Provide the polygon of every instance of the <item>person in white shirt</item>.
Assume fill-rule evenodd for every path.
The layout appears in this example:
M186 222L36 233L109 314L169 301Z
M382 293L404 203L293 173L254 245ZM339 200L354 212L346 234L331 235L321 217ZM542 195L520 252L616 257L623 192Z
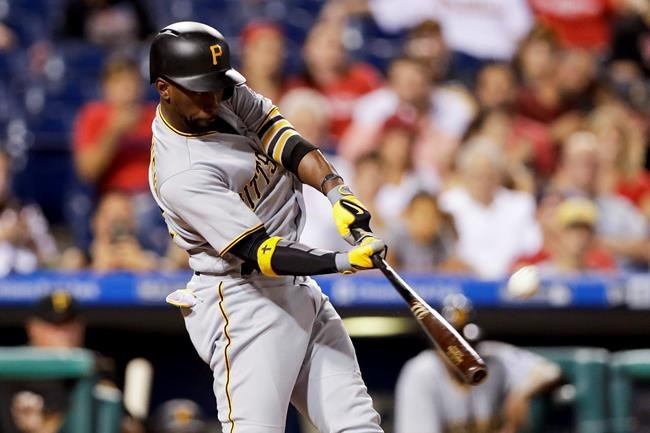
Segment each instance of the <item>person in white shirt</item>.
M542 246L542 235L541 230L535 218L535 202L532 194L509 190L501 186L505 166L505 162L499 148L486 138L479 137L467 143L458 157L457 162L461 183L442 193L439 198L441 208L453 216L458 233L458 256L466 263L481 277L490 279L504 277L517 257L535 252Z
M339 15L369 13L382 30L392 33L410 29L427 20L432 20L440 23L446 43L464 65L470 67L475 67L485 60L510 60L514 54L519 41L533 25L534 17L526 0L344 0L331 0L325 10L326 15L331 15L335 9Z
M398 57L392 61L389 67L387 85L364 96L356 104L351 124L343 138L338 149L340 155L351 162L376 148L381 130L386 121L396 114L414 116L418 130L413 159L416 165L434 169L439 173L444 173L448 165L449 158L455 151L459 140L474 115L474 106L471 97L461 89L434 86L430 80L430 72L427 67L421 60L409 57Z

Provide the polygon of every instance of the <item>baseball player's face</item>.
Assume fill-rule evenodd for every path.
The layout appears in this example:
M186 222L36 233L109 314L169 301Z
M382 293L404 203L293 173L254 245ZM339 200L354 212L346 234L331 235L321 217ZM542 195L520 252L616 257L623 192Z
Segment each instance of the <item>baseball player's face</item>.
M174 111L190 129L203 129L207 127L217 119L217 112L223 96L223 90L216 92L193 92L176 85L170 83L167 88L168 103Z

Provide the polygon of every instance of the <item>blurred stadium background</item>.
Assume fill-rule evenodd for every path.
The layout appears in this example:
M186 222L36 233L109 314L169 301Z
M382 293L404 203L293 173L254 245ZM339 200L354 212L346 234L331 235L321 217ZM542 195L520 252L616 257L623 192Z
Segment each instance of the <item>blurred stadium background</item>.
M160 405L174 398L195 401L209 421L216 419L209 369L195 355L177 310L164 304L164 295L184 285L189 274L185 255L172 246L148 195L146 176L150 138L147 131L157 96L147 83L148 41L159 28L176 21L197 19L224 33L250 86L273 99L297 129L335 159L359 196L373 210L375 228L388 242L391 261L435 307L450 295L461 293L471 300L484 337L531 348L559 363L563 373L561 384L536 398L528 431L597 433L650 432L650 352L645 352L650 334L650 160L647 153L650 106L650 2L643 0L0 0L0 346L0 379L77 377L65 432L113 433L123 410L121 396L126 365L133 358L148 358L154 368L150 412L194 414L195 407ZM388 432L393 432L394 387L403 364L427 347L395 293L379 275L318 278L344 318L354 341L364 377ZM16 347L26 344L25 325L43 296L62 289L76 299L87 327L85 347L110 359L111 380L118 388L96 388L97 372L86 351L47 356ZM313 246L340 249L327 204L315 191L305 191L309 217L303 240ZM505 289L508 276L520 266L537 264L543 283L531 298L517 299ZM306 431L291 411L287 431ZM7 414L11 399L0 387L1 412Z

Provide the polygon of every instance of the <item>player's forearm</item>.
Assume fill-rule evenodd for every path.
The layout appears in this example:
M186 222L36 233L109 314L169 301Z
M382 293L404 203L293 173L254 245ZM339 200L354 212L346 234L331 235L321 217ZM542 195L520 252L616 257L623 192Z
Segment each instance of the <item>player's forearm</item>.
M229 251L239 258L253 265L264 274L270 276L285 275L304 276L337 273L352 273L358 270L369 269L373 267L371 256L384 250L386 245L380 240L370 236L366 237L359 245L346 252L335 252L309 247L298 242L289 241L276 236L271 238L263 228L249 234L235 244Z
M338 185L343 184L343 180L337 173L335 169L327 160L319 150L315 150L308 153L303 157L298 166L298 170L297 174L300 180L304 183L311 186L325 194Z
M287 241L277 237L271 238L264 229L253 233L240 241L230 251L239 258L253 265L263 273L269 275L316 275L337 273L336 253L329 251L313 249L299 243Z

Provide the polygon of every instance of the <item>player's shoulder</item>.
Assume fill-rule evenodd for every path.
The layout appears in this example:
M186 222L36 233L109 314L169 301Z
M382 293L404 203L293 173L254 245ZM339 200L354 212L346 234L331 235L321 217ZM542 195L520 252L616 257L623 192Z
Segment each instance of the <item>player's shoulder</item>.
M507 343L495 341L483 341L477 346L477 350L482 356L494 358L507 364L518 362L532 362L543 359L536 354L526 349L515 346Z
M438 376L445 368L443 362L437 354L433 350L427 349L417 355L406 362L402 370L402 375L406 376L425 377Z

